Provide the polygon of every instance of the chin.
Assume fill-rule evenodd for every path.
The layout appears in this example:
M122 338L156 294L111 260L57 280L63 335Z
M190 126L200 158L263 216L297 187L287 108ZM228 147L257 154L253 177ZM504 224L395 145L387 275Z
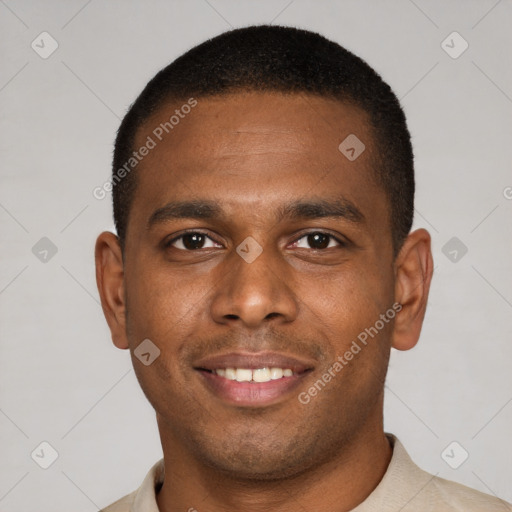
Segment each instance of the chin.
M253 456L248 456L239 452L237 455L237 460L220 460L211 461L211 467L217 471L222 473L227 477L240 481L256 481L260 482L265 481L271 482L294 477L305 471L303 464L298 466L289 462L286 455L276 458L275 454L263 459L255 460Z
M232 436L228 439L221 440L213 446L203 442L200 446L196 445L196 455L200 456L203 463L231 478L238 480L255 481L274 481L291 478L299 475L321 462L319 458L323 458L314 445L315 441L312 437L305 439L290 438L272 439L270 435L265 437L254 435L236 439Z

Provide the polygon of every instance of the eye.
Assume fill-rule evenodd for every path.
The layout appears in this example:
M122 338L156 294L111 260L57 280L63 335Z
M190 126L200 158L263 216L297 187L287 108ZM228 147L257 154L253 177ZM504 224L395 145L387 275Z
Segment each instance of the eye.
M220 247L220 245L204 233L200 232L187 232L180 235L165 243L165 248L172 247L180 250L191 251L208 248Z
M321 250L337 246L344 246L345 244L337 238L332 235L328 233L320 232L313 232L305 235L300 238L294 243L294 247L303 248L311 248L317 250Z

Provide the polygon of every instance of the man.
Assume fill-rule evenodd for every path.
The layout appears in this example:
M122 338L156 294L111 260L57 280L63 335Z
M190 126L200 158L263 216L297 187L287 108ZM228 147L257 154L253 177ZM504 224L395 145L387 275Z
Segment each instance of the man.
M426 473L413 464L397 438L383 431L383 389L391 347L407 351L419 340L433 268L429 233L422 228L412 232L414 185L413 154L404 114L392 90L364 61L318 34L286 27L260 26L229 31L192 49L157 74L133 104L120 126L115 146L112 185L117 235L102 232L96 244L97 281L103 308L116 347L130 350L139 383L156 412L164 458L153 466L139 489L106 508L107 512L246 511L450 511L491 511L512 510L505 502Z

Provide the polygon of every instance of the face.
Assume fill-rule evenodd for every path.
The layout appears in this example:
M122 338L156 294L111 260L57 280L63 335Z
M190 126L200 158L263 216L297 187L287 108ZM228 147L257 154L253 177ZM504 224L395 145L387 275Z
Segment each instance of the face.
M135 146L140 147L150 136L158 143L137 167L137 187L129 218L115 340L117 346L131 349L135 371L144 392L156 411L163 444L178 446L205 465L240 476L265 479L292 475L330 460L368 429L382 429L382 396L394 321L376 323L396 301L396 278L387 197L374 179L373 159L376 151L365 113L353 106L320 97L271 93L248 93L203 99L159 142L153 131L180 106L174 104L160 110L140 129ZM365 144L366 150L351 162L337 147L351 133ZM148 367L132 353L148 337L161 353ZM377 331L349 362L345 356L360 334L372 326ZM330 369L331 379L308 393ZM332 370L340 356L345 362L342 369Z

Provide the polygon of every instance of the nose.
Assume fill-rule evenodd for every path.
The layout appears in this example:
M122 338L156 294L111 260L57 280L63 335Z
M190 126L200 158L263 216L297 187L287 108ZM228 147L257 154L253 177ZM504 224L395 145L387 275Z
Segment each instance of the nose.
M262 253L253 261L249 263L241 257L235 251L226 262L225 274L219 284L217 292L214 296L211 305L211 315L217 323L227 324L237 322L248 328L256 328L261 327L263 323L270 321L286 323L291 322L296 318L298 310L298 301L293 291L293 284L290 273L290 269L286 269L284 261L279 259L279 254L268 249L264 249Z

